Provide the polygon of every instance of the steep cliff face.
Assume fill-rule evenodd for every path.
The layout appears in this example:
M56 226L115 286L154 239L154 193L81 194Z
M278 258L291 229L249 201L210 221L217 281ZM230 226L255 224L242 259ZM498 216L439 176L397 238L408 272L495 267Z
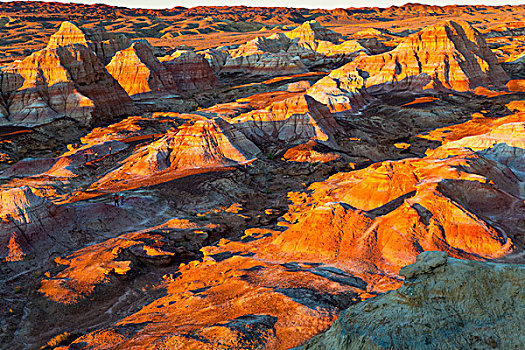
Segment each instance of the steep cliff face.
M203 55L197 54L193 51L189 50L180 50L170 55L159 58L161 62L171 74L175 84L180 91L185 92L195 92L212 89L218 86L218 81L213 70L208 62Z
M84 45L78 44L73 44L52 49L44 49L33 54L22 61L13 64L3 69L2 74L7 79L3 79L2 89L6 90L8 98L4 99L4 107L1 116L6 124L32 126L46 123L61 117L69 117L76 120L85 125L132 112L134 108L128 95L107 72L93 51Z
M349 109L353 106L360 106L359 100L352 103L352 99L360 98L359 91L363 89L370 94L404 90L412 92L418 92L426 89L464 91L473 90L476 86L502 87L509 79L480 33L465 22L448 21L442 24L426 28L410 36L393 50L379 55L369 56L362 55L346 65L334 71L312 88L311 95L320 101L334 105L332 109L336 111Z
M124 89L130 96L152 92L176 92L178 90L173 77L163 64L155 57L151 48L147 42L135 42L127 49L117 52L110 62L106 67L107 70Z
M452 348L507 349L519 348L525 342L523 315L525 311L525 299L522 291L525 286L525 266L459 260L448 257L446 253L433 251L420 254L415 263L401 269L400 274L405 277L404 285L398 289L360 303L342 312L339 318L326 333L317 336L297 349L314 350L389 349L393 348L448 349Z
M117 51L124 49L131 44L131 40L122 34L109 33L100 28L90 29L81 29L71 22L65 21L61 25L58 31L51 36L47 46L48 49L54 49L68 45L79 44L90 48L99 58L103 64L107 64Z

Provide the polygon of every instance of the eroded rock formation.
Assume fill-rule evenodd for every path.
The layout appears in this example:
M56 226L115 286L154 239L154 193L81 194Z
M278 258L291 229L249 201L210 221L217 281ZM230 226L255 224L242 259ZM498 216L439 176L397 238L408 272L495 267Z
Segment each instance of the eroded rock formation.
M169 92L176 93L178 90L173 77L166 67L155 57L151 48L147 42L135 42L130 47L116 53L109 64L106 66L107 70L124 89L129 96L152 92Z
M3 102L0 117L4 124L17 125L36 125L48 123L58 118L69 117L85 125L111 119L124 114L131 113L134 109L130 98L120 86L107 72L98 57L86 44L78 43L80 31L70 23L61 27L63 31L69 30L70 36L57 36L49 47L33 54L20 62L16 62L2 69L2 88Z
M79 44L90 48L99 57L103 64L107 64L117 51L124 49L131 44L131 40L122 34L109 33L100 28L88 29L81 29L71 22L66 21L62 23L58 31L50 37L47 47L49 49L54 49L68 45Z
M419 255L415 263L404 268L399 273L406 278L403 286L396 290L358 304L342 312L339 318L326 333L316 337L297 349L324 350L411 348L442 349L479 347L485 349L496 348L519 348L525 339L523 335L523 317L525 302L522 291L525 279L525 269L523 265L512 265L452 259L442 252L426 252Z
M300 27L286 33L276 33L268 37L258 37L234 49L224 50L206 50L205 55L217 72L222 75L243 74L270 76L281 74L292 74L304 72L315 66L329 65L345 61L361 53L365 53L368 51L355 40L344 41L341 35L322 26L316 20L303 23Z
M472 90L478 86L489 86L500 88L510 79L501 67L480 33L465 22L448 21L442 24L426 28L410 36L392 51L372 56L361 55L346 65L331 72L329 76L322 79L310 90L310 95L322 102L331 105L333 111L347 110L361 105L360 89L372 94L404 89L408 92L419 92L426 89L464 91Z

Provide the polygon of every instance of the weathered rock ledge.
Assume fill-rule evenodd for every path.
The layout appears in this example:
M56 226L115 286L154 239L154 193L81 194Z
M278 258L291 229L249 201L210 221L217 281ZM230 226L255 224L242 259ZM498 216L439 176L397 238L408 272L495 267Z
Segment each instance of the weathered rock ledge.
M525 286L525 266L453 259L443 252L432 251L420 254L415 263L404 268L399 273L405 277L405 284L398 289L353 306L341 313L340 317L327 332L315 337L298 349L307 350L328 349L332 350L343 349L347 350L384 349L519 349L525 342L525 300L523 291Z

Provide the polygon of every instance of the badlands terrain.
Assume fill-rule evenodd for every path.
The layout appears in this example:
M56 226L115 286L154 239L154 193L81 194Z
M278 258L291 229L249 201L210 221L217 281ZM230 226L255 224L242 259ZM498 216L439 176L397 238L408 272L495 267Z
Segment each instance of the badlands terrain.
M204 7L155 10L25 1L0 3L0 349L521 349L525 340L525 6L429 6L410 3L402 7L323 10L279 8Z

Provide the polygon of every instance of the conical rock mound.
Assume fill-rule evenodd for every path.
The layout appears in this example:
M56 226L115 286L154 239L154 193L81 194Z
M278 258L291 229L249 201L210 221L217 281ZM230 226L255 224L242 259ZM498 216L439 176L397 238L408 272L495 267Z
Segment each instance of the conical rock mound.
M302 25L295 29L284 34L291 39L298 39L303 42L311 42L319 40L327 41L331 42L335 44L343 41L341 34L335 32L323 26L316 21L312 20L303 23Z
M169 131L165 136L143 148L125 160L123 166L106 175L99 182L102 187L106 183L128 179L141 181L145 180L154 183L156 179L175 178L193 173L198 173L212 171L253 161L260 150L240 132L231 125L218 117L214 120L198 120L190 124L185 124L175 130Z
M151 92L155 92L178 91L171 73L159 61L154 55L152 50L148 43L144 42L136 42L124 50L117 52L110 62L106 67L108 72L113 76L130 96Z
M103 63L106 65L117 51L124 49L131 44L131 40L122 34L109 33L100 28L92 29L81 29L71 22L65 20L61 25L58 31L50 37L47 47L49 49L55 49L59 47L63 47L69 45L79 44L88 47L93 50Z

